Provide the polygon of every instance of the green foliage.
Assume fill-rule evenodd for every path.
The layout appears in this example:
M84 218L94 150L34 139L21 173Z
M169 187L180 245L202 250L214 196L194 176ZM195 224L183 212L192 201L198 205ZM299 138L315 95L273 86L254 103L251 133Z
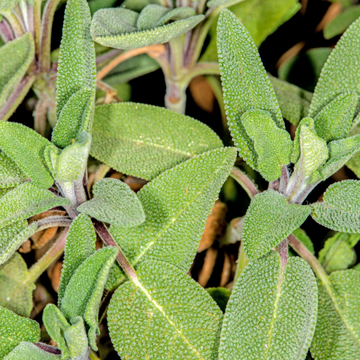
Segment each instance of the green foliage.
M14 187L28 180L21 170L11 158L10 158L4 153L0 151L0 188L9 188Z
M185 274L174 266L160 261L148 260L139 266L136 278L122 285L114 294L110 303L108 314L108 319L110 335L116 350L122 358L144 359L147 357L153 359L162 359L166 358L177 359L216 359L222 318L222 312L206 291L198 284Z
M351 233L360 233L360 203L358 199L360 198L360 182L353 180L346 180L344 181L338 182L329 186L325 193L324 192L323 202L311 205L312 211L311 217L320 224L333 230Z
M306 233L305 231L300 228L299 228L294 231L293 230L293 235L297 237L310 252L313 255L315 255L315 252L313 244L310 238Z
M151 258L172 263L184 271L188 271L195 255L208 216L219 193L221 187L229 175L235 160L236 148L224 148L210 151L197 156L163 173L141 189L137 195L144 209L146 218L145 222L139 226L125 229L113 225L110 229L112 235L131 263L135 265L146 259Z
M134 192L124 183L116 179L107 178L97 182L93 188L93 192L94 198L80 205L77 209L80 212L88 215L96 219L121 228L127 227L131 227L139 225L145 221L145 215L141 203Z
M319 360L358 360L360 352L360 313L359 309L360 305L359 291L360 283L360 272L352 270L345 270L332 273L329 278L330 283L327 288L324 284L319 284L319 303L318 318L315 332L311 348L311 353L313 357Z
M268 191L255 195L251 202L246 214L242 238L247 258L251 260L256 259L265 254L288 236L302 224L307 218L311 211L310 207L296 204L289 204L284 196L273 190Z
M1 320L0 325L0 358L3 358L9 353L18 345L23 341L36 342L40 339L40 329L38 323L32 320L17 315L11 311L0 306L0 316Z
M286 359L305 359L315 328L317 312L317 288L315 278L309 265L303 260L297 257L290 258L287 262L283 264L278 253L272 252L265 256L249 263L237 281L229 300L224 318L220 344L219 359Z
M227 303L231 294L231 290L226 288L218 287L216 288L207 288L206 290L217 304L224 314L226 307Z
M34 344L27 342L21 342L15 349L4 358L4 360L18 360L22 359L33 360L57 360L61 359L61 356L44 351Z
M198 154L217 148L221 148L223 144L217 135L205 125L187 116L181 115L162 108L147 105L132 103L123 103L98 106L95 112L93 141L91 149L91 155L121 172L149 180L154 178L164 171Z

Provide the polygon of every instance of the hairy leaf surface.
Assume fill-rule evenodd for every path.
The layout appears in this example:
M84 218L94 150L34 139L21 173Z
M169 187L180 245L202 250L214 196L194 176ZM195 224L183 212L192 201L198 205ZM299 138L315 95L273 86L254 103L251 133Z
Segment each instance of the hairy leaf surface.
M28 179L21 170L16 164L13 160L4 153L0 151L0 188L8 188L15 187L20 184L26 181Z
M41 349L33 343L27 342L21 342L15 349L4 358L4 360L17 360L21 359L32 360L61 360L61 355L52 354Z

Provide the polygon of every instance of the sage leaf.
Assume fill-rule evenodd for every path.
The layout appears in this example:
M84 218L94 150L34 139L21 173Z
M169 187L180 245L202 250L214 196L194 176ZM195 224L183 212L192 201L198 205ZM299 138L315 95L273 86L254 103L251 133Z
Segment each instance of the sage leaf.
M146 259L151 258L172 263L185 272L189 270L205 226L206 220L210 213L221 187L229 175L235 160L236 154L236 148L224 148L210 151L197 156L163 173L142 188L137 194L145 212L145 222L139 226L125 229L121 227L111 226L110 232L131 263L135 265Z
M95 112L93 140L90 154L118 171L148 180L152 180L162 172L198 154L214 149L223 147L221 140L210 128L194 119L162 108L148 105L132 103L121 103L97 106Z
M26 73L31 63L34 59L34 41L31 33L26 33L17 39L9 42L0 48L0 109L4 106L15 89L19 84L23 77ZM8 117L0 119L6 121Z
M61 302L67 286L76 270L85 260L95 252L96 234L90 218L84 214L80 214L73 220L66 238L65 250L65 254L62 268L58 294L58 306L61 307Z
M137 12L141 12L142 9L150 3L153 4L161 5L163 4L162 0L124 0L121 6L124 8L132 10Z
M241 121L242 115L249 110L264 110L270 113L273 120L278 127L285 130L285 126L277 100L272 86L259 56L258 51L249 33L236 17L230 11L225 9L221 13L218 24L218 45L219 61L224 98L225 108L228 120L229 128L235 144L238 148L240 154L251 167L257 170L257 156L252 141L248 135Z
M222 312L206 291L201 286L180 270L171 264L152 260L148 260L140 265L137 271L137 278L127 282L119 287L114 294L111 300L108 311L108 324L112 341L116 350L122 358L144 359L147 357L153 359L161 359L165 358L178 359L216 359L222 318Z
M0 151L0 188L8 188L15 187L20 184L26 181L28 179L21 170L16 164L13 160L4 153Z
M254 196L246 213L242 237L246 256L250 261L258 258L265 254L288 236L302 224L310 214L311 210L309 206L293 204L289 204L283 195L273 190L269 190Z
M52 354L43 350L35 344L27 342L21 342L17 347L6 356L5 356L4 360L17 360L21 359L34 360L61 360L61 355Z
M252 359L305 359L315 328L317 313L317 289L315 277L309 265L302 259L298 257L291 257L284 264L277 253L272 251L261 258L251 262L246 266L235 286L229 300L224 318L219 351L219 360L230 359L245 360Z
M305 231L300 228L299 228L294 231L293 230L293 235L302 242L303 245L310 251L312 255L315 255L315 252L313 244L310 238L306 233Z
M353 270L343 270L332 273L329 277L330 284L327 287L319 282L319 300L318 317L314 337L310 348L312 356L319 360L357 360L360 355L360 299L358 290L360 286L360 272Z
M225 312L226 306L228 301L231 294L231 290L226 288L220 287L216 287L218 288L206 288L206 290L210 295L222 311L224 314Z
M36 342L40 339L40 331L39 324L32 320L20 316L7 309L0 306L0 315L2 320L0 324L0 358L4 358L10 352L23 341Z
M0 286L1 290L0 295L0 305L12 311L21 316L30 317L30 313L33 306L32 294L35 287L33 281L29 279L29 274L27 266L20 254L14 253L7 263L0 266Z
M285 130L278 128L268 112L260 110L250 110L241 115L241 122L243 125L247 134L253 142L254 149L258 155L257 160L257 169L267 181L273 181L277 179L281 176L281 170L284 165L288 165L290 162L290 156L292 152L293 146L289 133Z
M338 231L353 233L360 233L360 204L359 200L360 196L360 182L355 180L346 180L335 183L328 187L323 197L323 202L317 203L311 205L312 211L311 215L314 220L325 227Z
M24 174L30 178L32 182L42 188L47 189L51 187L54 181L49 171L45 166L44 150L48 145L53 146L49 141L31 129L19 123L12 123L5 121L0 121L0 149L9 157L14 161Z
M116 179L106 178L97 182L93 188L93 194L94 198L80 205L77 209L80 212L88 215L98 220L120 227L131 227L139 225L145 221L145 215L141 203L134 192L130 188L128 185Z
M96 334L99 334L98 323L98 310L103 291L104 286L107 280L108 273L118 253L117 249L113 247L108 247L97 251L83 262L76 270L74 274L71 278L67 286L63 297L61 301L60 309L68 321L77 316L82 316L88 329L89 345L95 350L97 350L96 341Z
M84 321L80 315L71 319L70 321L72 325L64 330L64 337L66 341L67 346L68 346L71 359L80 359L84 358L85 359L89 358L89 347L87 335L85 326Z

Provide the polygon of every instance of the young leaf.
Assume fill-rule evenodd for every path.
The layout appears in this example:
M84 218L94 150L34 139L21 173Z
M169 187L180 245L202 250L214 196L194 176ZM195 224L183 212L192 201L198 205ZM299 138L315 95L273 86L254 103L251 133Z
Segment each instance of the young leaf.
M59 58L56 97L56 108L57 118L60 119L62 110L71 97L80 90L87 89L95 90L96 82L95 51L93 42L90 35L91 14L86 0L68 0L66 6ZM59 141L63 142L69 145L68 141L71 135L67 134L57 133L55 139ZM64 124L58 126L63 130L68 131L67 125L70 125L70 120L67 116L63 118ZM72 109L75 105L78 112L81 105L79 103L76 107L75 103ZM84 99L85 95L83 91L81 99ZM82 129L85 131L91 131L91 129ZM77 120L76 127L79 124Z
M159 261L149 260L139 266L136 279L127 282L118 288L111 299L108 312L108 322L111 338L116 350L123 359L162 359L167 358L183 360L204 359L208 360L217 358L217 351L222 318L222 312L204 289L187 275L173 265Z
M88 215L96 219L122 228L127 227L131 227L139 225L145 221L145 215L141 203L134 192L124 183L116 179L106 178L97 182L93 188L93 192L94 198L80 205L77 209L77 211Z
M278 128L271 117L269 112L261 110L250 110L241 115L241 122L243 125L247 134L253 142L254 149L257 154L257 169L267 181L273 181L277 179L281 176L281 168L290 163L290 156L292 152L293 146L289 133L285 130Z
M14 253L8 262L0 267L0 305L14 312L19 315L26 317L29 317L33 305L32 294L35 287L34 282L28 279L29 274L27 266L20 254Z
M8 254L8 247L9 245L16 236L17 235L26 228L27 224L27 220L19 220L21 221L16 221L9 225L1 227L0 230L0 258L4 258L5 259L1 263L5 262L9 257Z
M80 315L71 319L70 321L72 325L64 330L64 337L66 341L67 346L68 346L71 359L89 359L89 346L88 339L85 326L84 321Z
M247 211L245 219L242 238L245 250L246 256L249 260L257 259L277 245L288 236L303 223L311 212L310 207L296 204L289 204L284 196L273 190L269 190L254 196Z
M27 342L21 342L17 347L6 356L5 356L4 360L18 360L22 359L31 360L61 360L61 354L55 354L47 352L43 350L35 344Z
M228 359L246 360L251 359L305 359L315 328L317 312L317 289L315 277L309 265L302 259L298 257L290 257L286 263L282 263L279 255L271 250L269 254L248 264L237 281L229 300L224 318L220 344L219 359L223 360Z
M347 180L335 183L328 187L323 197L323 202L317 203L311 205L312 211L311 215L314 220L320 224L333 230L351 233L360 233L360 204L359 200L360 196L360 181L352 180Z
M218 27L218 44L219 62L224 96L225 108L231 133L234 141L239 150L240 154L247 162L251 166L256 169L257 162L257 158L252 141L246 132L241 120L241 116L248 110L264 110L269 112L276 125L281 129L285 129L284 123L278 103L273 89L259 56L257 48L246 29L232 13L227 10L223 10L219 18Z
M2 321L0 323L0 358L2 359L9 353L18 345L23 341L36 342L40 339L40 331L39 324L32 320L17 315L11 311L0 306L0 316Z
M81 214L73 220L66 238L65 253L61 274L60 283L58 293L58 306L61 307L61 302L67 286L76 270L85 260L95 252L96 234L90 218L86 214Z
M152 180L162 172L198 154L214 149L223 147L221 140L210 128L194 119L159 107L134 103L121 103L97 106L95 112L93 140L90 153L94 157L121 172L148 180Z
M27 178L13 160L4 153L0 151L0 188L8 188L15 187L20 184L26 181Z
M360 353L360 299L358 290L360 286L360 272L352 270L344 270L332 273L329 277L329 281L330 295L324 284L319 283L319 300L318 317L314 337L311 346L311 355L318 360L355 360L359 359Z
M172 263L187 273L192 262L208 217L221 187L229 175L235 160L236 154L236 148L224 148L210 151L195 157L163 173L140 190L137 195L144 208L146 219L144 223L137 227L124 229L121 227L111 226L110 230L116 241L124 252L131 263L135 265L147 258L153 258Z
M26 33L17 39L9 42L0 48L0 109L4 106L12 93L18 85L25 74L34 58L34 43L32 33ZM4 121L8 119L0 119Z
M118 253L117 249L113 247L108 247L97 251L83 262L76 270L74 274L71 278L67 286L63 297L61 301L60 309L68 321L77 316L81 316L84 320L87 326L88 330L89 343L94 350L97 350L96 341L96 334L99 334L98 323L98 310L103 291L104 286L107 280L108 273Z
M12 123L5 121L0 121L0 149L16 163L23 173L29 177L34 184L46 189L52 186L54 181L49 171L45 166L44 150L48 145L53 146L49 141L31 129L19 123Z

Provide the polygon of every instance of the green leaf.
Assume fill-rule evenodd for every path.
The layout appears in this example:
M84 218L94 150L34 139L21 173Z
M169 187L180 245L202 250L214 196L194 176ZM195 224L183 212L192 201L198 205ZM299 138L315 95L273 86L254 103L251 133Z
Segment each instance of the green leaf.
M206 291L201 286L180 270L171 264L150 260L140 265L137 271L137 278L124 284L115 291L110 303L108 313L108 322L111 338L116 350L123 359L159 359L170 358L174 360L211 359L217 358L217 352L222 316L221 311Z
M20 220L30 218L30 217L57 206L65 206L69 204L68 200L60 197L56 197L52 192L40 188L30 183L26 183L19 186L0 198L0 228Z
M330 185L324 194L323 202L317 203L311 205L312 211L311 217L320 224L333 230L351 233L360 233L360 204L359 200L360 196L360 181L352 180L347 180L343 181Z
M23 77L26 73L31 63L34 59L34 41L31 33L27 33L17 39L9 42L0 48L0 109L4 106L15 89L19 84ZM8 119L0 119L4 121Z
M358 70L358 55L360 51L360 43L358 40L358 36L360 29L360 20L356 20L348 29L341 38L330 55L323 68L315 90L309 113L309 117L314 117L328 104L336 98L339 94L352 92L359 93L360 89L360 73Z
M130 188L128 185L116 179L106 178L97 182L93 188L93 192L94 198L80 205L77 209L77 211L88 215L98 220L120 227L131 227L139 225L145 221L145 215L141 203L134 192Z
M35 344L27 342L21 342L15 349L4 358L4 360L19 360L23 359L30 360L61 360L61 355L52 354L43 350Z
M67 286L63 297L61 301L60 309L68 321L77 316L81 316L84 320L87 326L88 330L89 343L94 350L97 350L96 341L96 334L99 334L98 323L98 311L101 298L103 293L103 289L108 277L108 273L118 253L117 249L113 247L108 247L97 251L83 262L76 270Z
M141 12L142 9L149 4L155 4L162 5L164 1L160 0L124 0L121 6L124 8L132 10L137 12Z
M255 169L257 168L257 158L252 141L248 135L241 121L241 117L247 110L264 110L269 112L276 125L281 129L285 129L284 123L278 103L273 89L259 56L257 48L246 29L232 13L226 9L221 12L218 24L218 45L219 61L224 97L225 108L228 120L229 128L235 143L239 150L240 155L246 160L249 165Z
M32 294L35 287L34 283L28 279L29 274L27 266L20 254L14 253L8 262L0 267L0 288L2 289L0 293L0 305L14 312L19 315L26 317L30 317L30 313L33 306Z
M61 274L60 283L58 293L58 306L60 307L66 288L77 268L90 256L95 252L96 234L90 218L86 214L81 214L73 220L66 238L65 253Z
M226 288L218 287L216 288L207 288L206 290L217 304L224 314L226 307L227 303L231 294L231 290Z
M352 270L345 270L332 273L329 278L331 295L327 292L325 285L319 283L319 304L317 324L311 347L311 355L318 360L355 360L359 359L360 353L360 301L358 288L360 288L360 272Z
M293 235L302 242L305 247L311 252L311 254L315 255L315 252L313 244L310 238L306 233L305 231L300 228L299 228L294 231L293 230Z
M34 321L20 316L7 309L0 306L0 316L1 320L0 325L0 357L1 359L9 353L18 345L23 341L36 342L40 339L40 331L39 324Z
M91 14L92 15L97 11L103 8L113 7L116 2L116 0L93 0L89 1L89 6Z
M315 277L309 265L302 259L298 257L290 257L286 263L282 263L279 255L271 250L269 254L248 264L237 281L229 300L224 318L220 344L219 359L223 360L228 359L246 360L251 359L305 359L315 329L317 310L317 289Z
M19 123L12 123L5 121L0 121L0 146L1 150L14 161L24 174L30 178L34 184L46 189L52 186L54 181L49 171L45 166L44 150L49 145L53 146L47 139L38 134L33 130Z
M261 110L250 110L241 115L241 122L243 125L247 134L253 142L254 148L258 156L257 159L257 169L267 181L273 181L277 179L281 176L281 170L283 166L289 164L293 146L289 133L285 130L278 128L271 117L269 112Z
M86 89L90 89L94 90L96 85L96 76L95 53L94 45L90 35L90 27L91 17L89 8L86 0L68 0L65 12L64 22L60 47L58 70L56 98L56 110L58 119L60 119L62 110L71 97L80 90ZM68 141L68 134L57 134L57 138L66 137ZM60 127L66 131L68 130L65 124ZM66 117L65 123L69 125L69 119ZM90 127L82 130L91 132ZM75 110L81 112L80 106ZM76 126L78 126L78 120Z
M164 171L198 154L214 149L223 147L221 140L210 128L194 119L159 107L134 103L120 103L100 106L96 107L95 115L93 140L90 153L94 157L110 166L118 171L134 176L151 180Z
M0 151L0 188L8 188L15 187L20 184L26 181L28 179L21 170L11 158L10 158L4 153Z
M302 224L307 218L311 211L310 207L296 204L289 204L284 196L273 190L269 190L262 193L255 195L250 204L245 217L242 239L246 255L249 260L254 260L265 254L288 236Z
M236 148L224 148L210 151L195 157L163 173L140 190L137 195L144 208L146 219L144 223L137 227L124 229L121 227L111 226L110 231L116 241L124 252L131 263L135 265L144 260L150 258L169 262L186 272L189 270L204 229L207 218L219 193L221 187L229 175L235 160Z
M89 346L88 339L85 326L84 321L80 315L71 319L70 321L72 325L64 330L64 337L66 341L70 353L71 359L80 359L84 358L85 359L89 358Z

